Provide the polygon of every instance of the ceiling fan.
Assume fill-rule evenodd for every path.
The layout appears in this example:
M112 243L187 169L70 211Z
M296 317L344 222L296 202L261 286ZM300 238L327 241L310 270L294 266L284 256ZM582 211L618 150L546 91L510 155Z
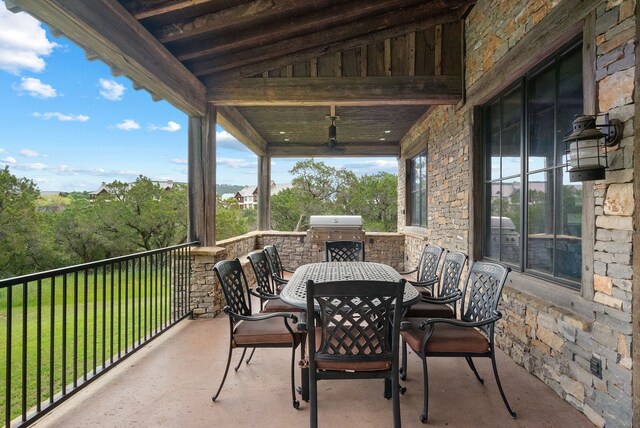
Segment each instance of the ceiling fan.
M337 128L335 123L340 117L336 115L334 110L331 114L325 117L331 121L331 123L328 129L327 149L326 153L343 153L346 151L346 147L338 142L337 137Z

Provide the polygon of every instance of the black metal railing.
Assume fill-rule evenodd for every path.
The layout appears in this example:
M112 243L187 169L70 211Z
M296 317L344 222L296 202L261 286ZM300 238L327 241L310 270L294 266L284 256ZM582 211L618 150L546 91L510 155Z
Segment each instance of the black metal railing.
M0 280L0 392L0 407L5 427L26 426L79 390L84 386L191 313L189 301L190 287L190 248L195 242L8 279Z

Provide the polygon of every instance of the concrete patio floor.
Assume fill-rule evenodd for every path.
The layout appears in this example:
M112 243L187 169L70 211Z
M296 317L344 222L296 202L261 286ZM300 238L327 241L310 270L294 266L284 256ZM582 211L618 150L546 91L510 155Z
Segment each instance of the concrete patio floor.
M212 320L185 320L37 422L36 427L302 427L309 426L309 403L302 402L299 411L292 408L289 387L289 349L258 349L249 365L244 364L236 374L231 370L218 402L214 403L210 399L221 379L227 355L228 322L225 315ZM478 383L463 358L434 358L429 361L430 383L430 418L427 426L419 422L423 398L421 364L417 356L409 354L409 378L404 383L408 391L401 399L402 422L404 427L593 427L587 418L557 396L551 389L499 352L498 365L506 394L519 418L511 419L502 403L492 373L489 359L478 359L476 365L486 384ZM382 397L383 385L381 380L343 380L319 382L319 425L329 427L359 426L374 427L390 427L392 423L391 402ZM235 363L242 352L234 351ZM299 384L299 369L295 373Z

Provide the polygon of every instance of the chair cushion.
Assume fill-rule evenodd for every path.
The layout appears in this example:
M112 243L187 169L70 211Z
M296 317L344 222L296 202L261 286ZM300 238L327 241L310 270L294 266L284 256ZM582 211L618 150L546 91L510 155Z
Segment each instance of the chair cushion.
M236 325L232 342L232 347L241 346L245 347L254 345L259 346L269 345L284 346L287 344L291 344L292 336L286 328L282 316L258 321L241 321ZM288 321L298 342L300 334L296 332L295 326L291 320Z
M380 371L389 370L392 365L392 361L389 359L382 359L367 361L358 361L354 359L358 356L351 356L343 355L340 360L323 359L323 355L316 357L316 368L320 370L331 370L342 371L346 370L359 371ZM322 339L322 327L316 327L316 347L319 351ZM363 338L360 342L364 342Z
M449 306L445 304L439 304L421 301L413 305L412 305L405 317L418 318L454 318L454 314L453 309Z
M477 329L468 327L462 327L444 323L440 323L435 326L433 333L427 342L425 351L427 355L442 353L461 353L484 354L490 351L488 340ZM420 352L422 340L429 329L421 330L418 326L423 319L419 318L407 318L403 321L411 322L411 328L401 332L402 337L407 344L416 352Z
M285 302L280 299L274 299L272 300L267 300L264 306L262 311L263 313L276 312L302 312L303 309L289 304Z

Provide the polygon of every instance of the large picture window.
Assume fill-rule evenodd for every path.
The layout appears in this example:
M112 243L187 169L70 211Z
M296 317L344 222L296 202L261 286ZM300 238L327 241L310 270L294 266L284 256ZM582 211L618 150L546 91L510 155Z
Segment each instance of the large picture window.
M582 183L570 183L565 167L565 144L562 139L571 129L572 120L583 111L582 66L581 45L574 45L551 58L540 68L522 78L516 85L503 93L483 108L485 200L483 236L485 257L501 261L522 271L554 279L558 282L579 289L581 279Z
M409 225L423 227L427 227L427 162L426 151L410 160L410 198L409 202L410 208Z

